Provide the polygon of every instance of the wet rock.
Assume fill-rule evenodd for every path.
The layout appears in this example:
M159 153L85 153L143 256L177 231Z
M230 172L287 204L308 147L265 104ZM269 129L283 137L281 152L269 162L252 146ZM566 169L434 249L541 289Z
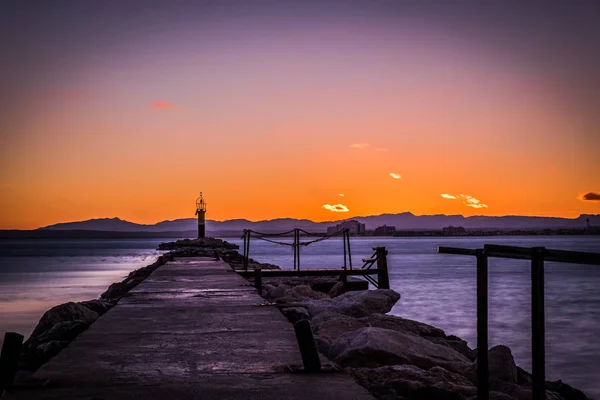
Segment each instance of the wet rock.
M428 400L432 399L441 400L461 400L462 396L455 392L433 386L424 386L426 387L421 387L414 391L408 398L410 400Z
M161 243L158 248L160 250L170 250L178 248L193 247L207 248L214 249L220 248L225 249L239 249L239 246L225 241L224 240L208 237L207 238L191 239L183 239L172 242Z
M372 369L364 368L350 369L350 373L355 380L362 386L375 393L387 393L392 391L403 398L414 398L411 396L421 396L425 394L421 389L425 387L433 387L435 392L454 397L458 394L460 398L466 394L470 395L476 393L476 389L467 379L460 375L446 370L440 367L434 367L429 370L425 370L412 365L395 365L393 366L381 367ZM434 396L429 398L439 398Z
M443 330L434 327L423 323L391 315L390 315L376 313L359 319L364 322L366 326L369 326L388 329L400 332L411 333L421 336L446 338L446 336Z
M292 324L297 322L301 320L306 320L310 319L307 309L303 307L292 307L288 308L282 308L281 310L284 315L288 320Z
M70 341L62 341L54 340L56 341L51 341L41 344L36 347L36 352L38 356L44 362L49 359L53 357L70 344Z
M39 335L31 338L24 344L24 348L29 348L36 347L44 343L55 341L63 341L70 342L82 332L89 327L89 323L79 320L74 321L69 321L59 322L55 324L51 328Z
M314 334L319 336L322 339L332 343L345 334L367 326L363 321L347 315L336 313L322 313L311 319L311 324ZM324 354L329 356L329 354L325 353Z
M513 357L511 351L507 346L500 345L490 348L488 354L489 376L497 379L503 381L516 384L518 382L517 375L517 368ZM476 383L477 359L465 371L465 376L469 377L472 382Z
M134 278L122 282L112 283L109 287L105 292L100 295L101 299L110 301L114 301L118 300L126 294L144 279L142 278Z
M291 297L291 287L283 284L279 284L278 286L273 286L273 284L263 284L263 297L267 298L268 300L273 301L283 297Z
M527 385L520 385L502 380L494 377L490 377L490 382L489 384L490 390L498 392L503 393L515 399L520 400L532 400L532 391L531 386ZM561 397L558 393L552 391L546 390L546 400L566 400Z
M302 299L309 299L316 300L326 298L329 296L321 292L317 292L312 289L309 285L298 285L291 288L291 294L295 297Z
M321 313L328 312L340 313L359 318L367 316L374 313L387 313L400 298L400 294L392 290L386 289L371 290L348 292L332 299L328 298L308 302L307 305L311 318Z
M114 304L110 302L97 299L93 300L91 300L85 301L78 303L95 312L100 316L106 313L110 308L114 306Z
M495 391L490 391L489 394L489 400L516 400L515 398L503 393ZM468 400L478 400L476 395L468 398Z
M32 337L36 337L49 330L57 323L69 321L80 321L87 325L89 325L95 321L99 316L97 313L78 303L69 302L54 307L47 311L42 317L38 323L31 336Z
M449 347L462 354L470 360L473 361L476 359L476 350L472 349L468 346L467 342L461 339L454 336L457 340L453 340L449 339L451 337L442 338L444 337L440 337L422 336L426 339L434 343L448 347Z
M546 390L554 392L558 394L562 399L567 400L589 400L587 396L581 391L572 387L569 385L564 383L560 380L556 381L546 381Z
M413 334L408 334L380 328L366 327L345 334L333 342L332 349L332 356L337 363L346 367L369 367L374 368L386 365L407 364L416 366L422 369L429 369L436 366L440 366L450 371L459 373L463 371L469 366L470 362L465 356L447 347L438 345Z
M330 298L334 298L339 296L345 292L344 287L344 283L341 281L339 281L331 288L327 294Z

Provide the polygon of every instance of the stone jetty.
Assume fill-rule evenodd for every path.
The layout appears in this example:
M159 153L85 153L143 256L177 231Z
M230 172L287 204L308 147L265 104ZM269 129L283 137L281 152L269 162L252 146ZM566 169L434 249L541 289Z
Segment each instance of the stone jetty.
M466 342L433 326L387 314L401 296L393 290L350 291L343 283L320 278L272 278L262 282L262 298L252 283L234 272L243 264L243 258L232 244L215 239L179 241L161 245L161 249L170 250L152 265L133 272L121 282L112 285L99 299L57 306L47 312L25 344L14 388L3 396L10 399L314 399L476 399L476 352ZM491 400L531 399L531 375L516 366L508 346L496 346L489 350ZM304 373L293 324L303 320L309 320L324 369L320 372ZM583 400L588 398L580 391L558 381L547 383L546 399ZM278 267L250 260L250 265L265 269Z

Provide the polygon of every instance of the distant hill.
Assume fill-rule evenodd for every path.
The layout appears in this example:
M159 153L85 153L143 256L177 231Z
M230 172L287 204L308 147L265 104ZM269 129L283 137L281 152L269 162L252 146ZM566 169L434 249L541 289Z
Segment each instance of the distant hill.
M461 215L424 215L418 216L408 212L396 214L385 214L374 216L362 216L350 218L365 223L367 229L373 229L384 224L394 226L399 230L436 230L448 226L461 226L467 229L478 229L482 230L491 229L509 230L526 229L570 229L585 228L587 218L592 226L600 226L600 215L588 215L584 214L572 219L566 218L515 216L479 216L465 217ZM131 232L188 232L197 230L197 222L195 218L180 219L169 221L163 221L156 224L138 224L116 218L104 218L77 222L61 223L40 228L37 230L69 230L92 231ZM251 229L264 232L278 232L298 228L316 232L324 232L328 226L334 225L342 221L316 222L304 219L280 218L271 220L255 221L250 221L243 219L237 219L222 221L207 220L206 224L207 232L211 234L239 234L245 229Z

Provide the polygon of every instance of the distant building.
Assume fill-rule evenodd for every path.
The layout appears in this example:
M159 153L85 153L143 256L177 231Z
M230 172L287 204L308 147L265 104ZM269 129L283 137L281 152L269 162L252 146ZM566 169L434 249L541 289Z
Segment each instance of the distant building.
M364 235L366 231L365 224L359 222L355 220L347 220L349 221L344 221L334 226L327 227L327 233L330 234L340 231L344 229L348 229L351 235Z
M375 235L380 236L394 235L396 231L396 227L395 226L391 226L383 225L384 226L377 227L374 232Z
M459 227L449 226L448 227L444 227L442 230L442 235L452 236L455 235L466 235L467 233L464 227L458 226Z

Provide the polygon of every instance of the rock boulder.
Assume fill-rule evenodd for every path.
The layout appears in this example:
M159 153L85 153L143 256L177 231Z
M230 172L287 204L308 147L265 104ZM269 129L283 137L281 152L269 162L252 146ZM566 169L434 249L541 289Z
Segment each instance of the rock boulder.
M78 303L69 302L54 307L47 311L42 317L35 328L31 336L32 337L36 337L49 330L57 323L71 321L80 321L86 325L89 325L95 321L99 316L97 313Z
M313 317L324 312L330 312L343 314L357 318L364 317L375 313L379 313L383 314L389 312L394 305L400 298L400 294L392 290L386 289L378 289L376 290L355 291L345 293L332 299L328 298L308 302L307 307L312 318Z
M417 366L422 369L428 369L438 366L453 372L462 373L471 363L466 357L450 348L436 344L413 334L408 334L380 328L366 327L345 334L333 342L332 349L332 356L337 363L346 367L367 367L374 368L387 365L401 365L405 364Z

